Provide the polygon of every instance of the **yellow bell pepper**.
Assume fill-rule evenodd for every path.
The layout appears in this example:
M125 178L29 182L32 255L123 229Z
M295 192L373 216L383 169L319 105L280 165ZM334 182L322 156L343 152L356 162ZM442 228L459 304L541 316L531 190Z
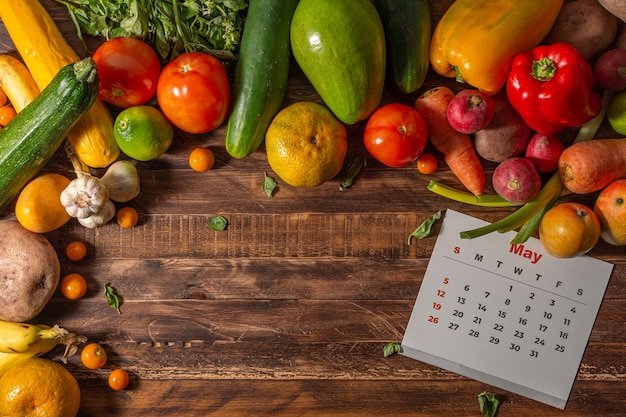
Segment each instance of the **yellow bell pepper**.
M563 0L456 0L444 14L438 23L432 36L430 52L431 65L438 74L450 78L456 78L488 94L495 94L504 86L513 58L517 53L529 50L538 45L548 33L553 25L563 5Z

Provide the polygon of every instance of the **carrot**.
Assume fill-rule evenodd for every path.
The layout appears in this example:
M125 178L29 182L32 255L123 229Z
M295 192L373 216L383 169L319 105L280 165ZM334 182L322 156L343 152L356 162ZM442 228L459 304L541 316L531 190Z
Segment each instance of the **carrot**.
M469 191L475 195L483 194L486 180L482 164L469 135L459 132L452 128L447 119L447 106L454 96L453 90L444 86L440 86L431 89L422 94L415 102L415 107L422 116L426 122L430 141L437 150L443 154L445 162L453 173Z
M561 180L567 189L576 194L585 194L603 189L615 180L626 178L626 138L619 139L596 139L589 141L576 143L566 148L562 153L559 159L558 170Z

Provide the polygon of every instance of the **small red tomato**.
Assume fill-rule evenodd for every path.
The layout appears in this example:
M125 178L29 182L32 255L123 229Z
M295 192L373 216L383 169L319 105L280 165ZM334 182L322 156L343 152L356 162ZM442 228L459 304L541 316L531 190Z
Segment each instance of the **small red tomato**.
M115 369L109 374L108 381L109 386L114 390L122 390L126 389L129 383L129 374L123 369Z
M100 81L99 99L121 108L127 108L132 106L144 104L150 100L155 94L161 69L159 57L151 46L138 38L126 37L116 37L102 43L93 54L93 58L97 65L97 69Z
M428 135L426 123L420 113L414 108L404 104L392 103L383 106L376 110L370 117L366 125L364 135L364 144L369 153L380 162L391 167L402 167L416 160L423 151L426 145Z
M428 175L433 173L437 171L438 166L438 162L435 156L431 154L424 153L418 157L417 162L417 169L420 173Z
M76 300L82 298L86 294L88 286L86 281L84 277L80 274L76 273L70 273L63 278L60 285L61 291L64 296L68 299L72 300Z
M167 64L163 69L157 85L157 100L160 108L173 125L186 132L195 134L208 132L220 126L226 118L230 107L230 89L228 77L225 68L219 60L208 54L197 52L183 53Z
M93 369L98 369L102 367L106 364L108 357L106 352L102 346L97 343L90 343L85 346L81 352L81 361L86 368Z

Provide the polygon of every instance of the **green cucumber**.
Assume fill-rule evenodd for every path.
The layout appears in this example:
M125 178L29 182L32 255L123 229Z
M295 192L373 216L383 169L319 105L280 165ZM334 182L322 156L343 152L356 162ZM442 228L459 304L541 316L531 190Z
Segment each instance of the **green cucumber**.
M389 68L388 73L394 84L400 91L407 94L415 92L423 85L429 66L429 58L431 35L431 21L429 0L377 0L375 4L381 18L385 33L387 48L387 61Z
M250 0L233 81L231 113L226 127L225 147L230 155L237 158L244 158L256 151L264 139L267 128L280 109L286 92L291 54L289 31L292 17L299 0Z
M90 57L62 68L44 90L0 131L0 214L23 188L51 158L60 146L73 123L92 106L97 96L99 87L99 80L96 70L96 64Z

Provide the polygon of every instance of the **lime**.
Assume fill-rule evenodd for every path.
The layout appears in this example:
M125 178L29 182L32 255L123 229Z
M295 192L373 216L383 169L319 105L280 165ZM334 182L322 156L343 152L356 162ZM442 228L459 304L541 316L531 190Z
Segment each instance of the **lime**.
M124 109L116 118L114 125L114 136L117 143L122 152L133 159L141 161L150 161L160 156L168 150L173 140L174 129L172 125L159 108L147 105L140 105Z
M626 90L622 91L614 94L610 100L609 104L607 108L607 119L610 125L618 134L622 135L626 135Z

